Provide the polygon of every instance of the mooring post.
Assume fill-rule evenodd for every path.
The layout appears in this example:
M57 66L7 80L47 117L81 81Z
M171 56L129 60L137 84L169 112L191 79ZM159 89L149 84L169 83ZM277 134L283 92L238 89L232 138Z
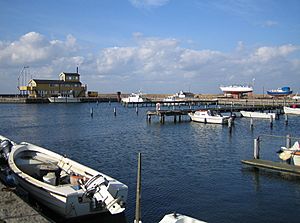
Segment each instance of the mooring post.
M93 108L90 108L90 114L92 118L93 116Z
M136 196L136 203L135 218L134 223L142 223L141 218L141 154L139 151L138 156L138 162L137 179Z
M148 114L147 117L148 122L150 123L151 121L151 115Z
M289 124L288 123L288 115L286 114L284 114L285 120L285 125Z
M287 134L286 139L286 147L287 149L291 148L291 135L289 134Z
M233 118L231 116L228 120L228 128L232 129L230 128L232 128L232 124Z
M274 116L270 115L270 128L274 127L273 126L273 117Z
M259 137L255 139L254 140L254 159L259 159L260 145L260 141Z
M138 116L138 107L136 107L136 113Z
M250 129L253 129L253 118L250 118Z
M174 122L175 124L177 120L177 116L175 115L174 115Z
M178 120L180 123L181 121L181 115L179 115Z
M114 107L114 116L116 116L116 107Z

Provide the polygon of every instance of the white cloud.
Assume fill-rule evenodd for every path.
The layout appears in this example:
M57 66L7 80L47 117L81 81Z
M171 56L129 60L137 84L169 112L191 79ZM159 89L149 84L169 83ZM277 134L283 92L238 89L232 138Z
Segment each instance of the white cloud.
M300 49L299 46L295 46L290 44L286 45L284 45L277 47L266 47L266 46L256 49L254 53L252 54L251 59L255 61L266 62L267 62L275 58L281 57L285 57L292 53L293 52Z
M68 34L66 41L54 40L49 41L46 37L38 33L34 32L30 32L22 36L21 36L19 40L5 43L1 42L0 47L0 63L3 64L10 65L14 64L14 65L18 64L20 65L29 63L34 64L44 61L53 59L58 56L67 55L74 51L76 43L76 39L72 36Z
M269 20L265 21L262 23L263 28L264 27L274 27L278 25L279 23L275 21Z
M164 5L168 3L170 1L168 0L129 0L132 5L137 8L146 8L159 7Z
M114 92L118 91L129 92L142 89L146 92L159 93L173 93L181 89L186 90L190 89L196 93L218 93L220 84L249 83L255 76L257 89L266 88L275 88L285 85L295 88L300 81L300 67L299 46L288 44L276 46L262 46L254 48L247 47L242 41L237 43L237 48L228 53L209 49L194 49L182 47L182 43L176 39L170 38L154 38L144 37L140 32L133 35L134 44L130 46L110 47L100 50L98 54L94 54L92 48L89 54L87 49L80 51L81 47L73 36L69 35L64 40L54 39L50 40L38 33L32 32L21 36L18 40L5 42L0 40L0 73L1 77L0 88L3 94L15 91L16 81L21 68L25 65L29 65L33 78L58 78L58 74L63 71L70 72L75 71L78 64L81 75L81 79L84 84L88 84L88 88L102 92Z

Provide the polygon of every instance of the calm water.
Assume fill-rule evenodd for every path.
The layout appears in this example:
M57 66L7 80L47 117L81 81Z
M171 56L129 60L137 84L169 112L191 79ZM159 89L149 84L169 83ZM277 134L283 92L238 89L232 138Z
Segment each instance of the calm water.
M128 204L124 217L97 216L94 222L133 222L134 218L137 163L137 153L142 151L142 217L143 223L152 223L157 222L166 214L174 211L195 217L210 222L300 222L300 178L264 171L255 171L251 168L243 167L239 160L243 159L252 158L253 144L253 139L262 134L299 136L300 122L300 117L289 117L289 124L285 127L283 117L275 121L272 130L269 126L269 121L255 120L253 132L249 126L249 119L237 118L231 134L226 126L196 123L185 121L174 124L171 117L166 119L166 123L162 126L155 117L150 124L146 122L146 111L150 108L139 108L138 116L133 108L125 108L118 104L99 103L101 104L43 104L11 105L1 104L0 127L0 134L12 139L17 142L26 141L39 145L57 152L116 178L129 186ZM277 159L276 151L285 144L285 139L263 136L261 158ZM90 117L90 107L94 108L94 118ZM117 117L113 113L113 107L117 107Z

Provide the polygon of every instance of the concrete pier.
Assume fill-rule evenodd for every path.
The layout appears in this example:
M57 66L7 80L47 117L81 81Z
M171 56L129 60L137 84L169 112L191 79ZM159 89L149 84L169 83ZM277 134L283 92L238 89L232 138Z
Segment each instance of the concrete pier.
M46 223L51 222L42 216L35 210L19 197L12 191L6 190L6 188L0 181L0 223L26 223L30 222L39 223Z

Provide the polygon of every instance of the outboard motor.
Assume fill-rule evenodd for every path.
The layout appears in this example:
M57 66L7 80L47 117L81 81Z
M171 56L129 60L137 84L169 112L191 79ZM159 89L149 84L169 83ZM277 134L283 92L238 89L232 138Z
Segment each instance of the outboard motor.
M7 163L9 155L9 154L11 151L11 149L13 145L10 140L4 139L6 140L1 141L0 146L0 164L2 164Z

